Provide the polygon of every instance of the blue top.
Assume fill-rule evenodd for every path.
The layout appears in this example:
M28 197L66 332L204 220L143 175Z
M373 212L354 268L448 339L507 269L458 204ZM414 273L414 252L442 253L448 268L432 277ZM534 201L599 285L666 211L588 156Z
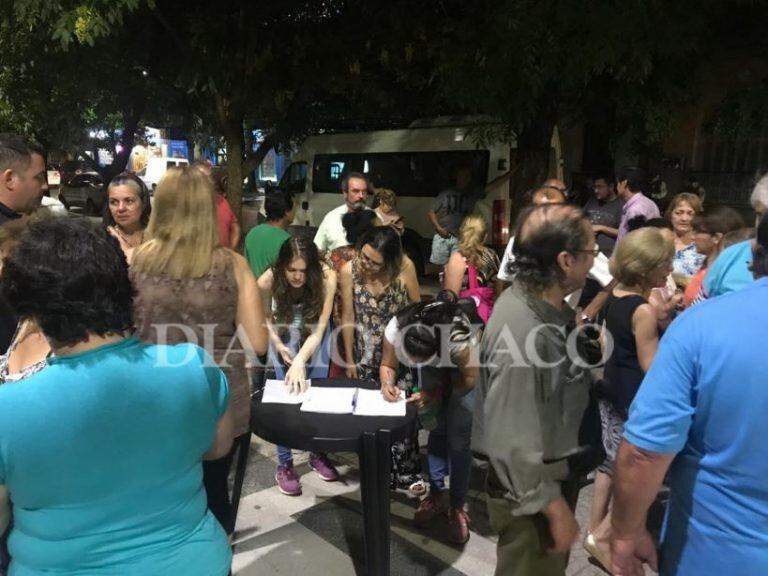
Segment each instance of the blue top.
M706 296L710 298L738 290L749 284L753 281L753 276L748 267L753 260L751 239L729 247L717 256L705 275L703 286Z
M765 343L768 339L768 278L764 278L741 290L701 304L683 313L671 326L661 341L656 357L631 407L629 421L625 428L625 438L635 446L657 453L679 453L672 466L670 478L671 493L663 539L662 575L737 574L741 576L763 576L768 574L768 409L768 356L765 352Z
M209 512L202 482L202 457L211 445L218 419L226 409L229 394L226 379L201 348L188 344L172 346L145 345L132 338L80 354L51 358L49 367L23 381L0 386L0 484L6 484L13 502L14 527L10 537L11 576L66 575L162 576L174 574L196 576L225 576L230 568L231 554L224 531Z

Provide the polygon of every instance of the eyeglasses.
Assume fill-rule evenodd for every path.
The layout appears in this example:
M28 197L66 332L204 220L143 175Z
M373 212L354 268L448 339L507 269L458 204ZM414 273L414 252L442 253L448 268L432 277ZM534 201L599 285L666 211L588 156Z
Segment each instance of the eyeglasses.
M384 266L384 262L377 262L368 257L362 250L360 256L361 260L367 265L372 268L378 269Z
M600 253L600 248L594 248L592 249L586 249L574 250L573 252L590 254L594 257L597 257Z

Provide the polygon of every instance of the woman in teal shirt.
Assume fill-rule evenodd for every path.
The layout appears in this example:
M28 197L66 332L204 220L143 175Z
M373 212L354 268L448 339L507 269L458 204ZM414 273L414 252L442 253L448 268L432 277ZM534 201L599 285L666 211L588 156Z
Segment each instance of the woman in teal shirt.
M202 459L219 457L228 451L233 438L227 381L203 350L193 345L151 346L125 336L132 326L132 292L124 256L118 244L106 231L79 220L55 219L33 224L17 249L5 261L0 282L5 297L21 318L35 320L49 341L54 355L47 368L25 380L0 386L0 493L6 490L13 504L14 526L10 536L11 576L54 574L142 576L177 574L207 576L225 576L230 570L231 554L225 533L207 509L202 482Z

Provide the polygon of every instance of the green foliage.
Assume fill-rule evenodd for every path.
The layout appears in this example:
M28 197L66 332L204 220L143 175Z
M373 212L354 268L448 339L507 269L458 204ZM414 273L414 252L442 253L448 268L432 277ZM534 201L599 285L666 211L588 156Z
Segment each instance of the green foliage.
M147 123L180 126L199 143L238 138L254 127L266 132L277 147L287 147L312 131L405 125L419 117L456 114L486 115L497 120L479 127L472 136L480 141L517 134L521 148L542 148L554 124L583 120L595 108L609 109L616 137L629 133L636 149L656 145L669 133L675 108L695 94L698 68L714 22L725 19L731 7L748 8L751 2L720 0L493 0L422 2L407 0L286 0L271 3L234 0L173 2L169 0L14 0L11 19L0 23L0 126L34 132L42 138L73 150L85 146L89 129L99 127L119 134L121 126ZM756 115L746 101L723 110L721 126L747 126ZM759 91L749 102L760 103Z
M32 28L43 29L51 39L58 42L62 49L68 49L74 42L93 46L98 39L108 36L123 24L125 16L137 10L142 4L141 0L98 0L78 1L14 0L12 4L14 15L21 24Z

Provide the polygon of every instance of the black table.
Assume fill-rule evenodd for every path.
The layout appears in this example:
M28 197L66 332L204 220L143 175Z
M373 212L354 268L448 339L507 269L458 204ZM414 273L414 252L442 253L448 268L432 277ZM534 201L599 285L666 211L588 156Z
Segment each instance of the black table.
M378 417L313 413L301 412L299 405L262 404L260 391L253 396L251 418L251 432L269 442L294 449L315 452L355 452L359 455L367 574L374 576L389 575L390 563L390 502L389 485L392 442L406 438L411 432L417 416L417 408L408 403L405 417ZM312 379L312 387L354 387L370 389L380 389L378 382L344 379Z

